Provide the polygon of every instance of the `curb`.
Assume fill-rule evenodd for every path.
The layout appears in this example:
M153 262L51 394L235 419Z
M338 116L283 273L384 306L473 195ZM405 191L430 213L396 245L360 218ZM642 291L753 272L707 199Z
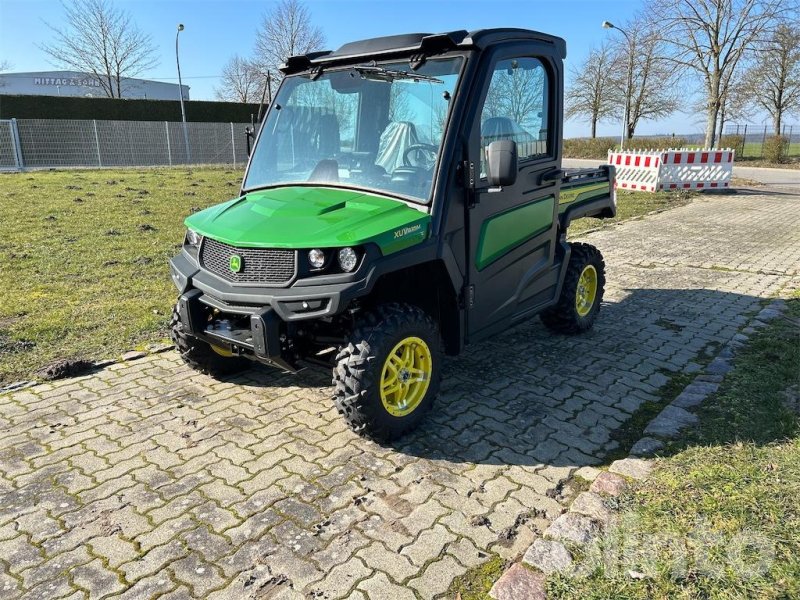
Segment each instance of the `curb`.
M725 376L732 370L735 354L757 330L766 326L769 321L782 316L787 307L785 300L778 299L772 301L751 319L749 323L724 346L717 355L645 428L643 437L633 445L627 458L614 461L606 471L580 469L580 475L592 481L589 490L581 493L573 500L568 510L552 522L541 538L536 539L524 554L520 562L513 563L495 583L488 594L496 600L547 599L546 578L550 573L567 572L573 569L573 556L567 546L584 546L597 537L615 519L615 503L609 500L618 497L634 482L646 480L655 466L651 457L664 448L665 442L678 438L682 430L698 423L698 417L691 411L701 405L707 398L718 390Z
M79 377L94 373L109 366L125 362L129 362L150 356L166 352L175 348L172 344L163 343L165 344L151 344L149 349L145 351L129 351L123 354L119 358L113 359L109 359L93 362L90 368L83 373L72 375L69 377ZM47 380L26 380L12 383L4 386L0 386L0 394L26 389L44 383L48 383L52 381L57 381L64 378L64 377Z

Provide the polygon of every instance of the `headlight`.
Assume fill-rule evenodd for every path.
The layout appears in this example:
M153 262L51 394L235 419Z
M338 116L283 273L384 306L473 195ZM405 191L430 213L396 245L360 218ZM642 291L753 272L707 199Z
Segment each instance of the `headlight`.
M188 228L186 236L186 244L199 248L202 238L198 233Z
M315 268L322 268L325 263L325 256L324 252L320 249L313 249L308 252L308 257L310 265Z
M358 260L358 256L355 250L350 247L346 247L339 250L338 255L338 261L342 270L346 272L351 272L356 268Z

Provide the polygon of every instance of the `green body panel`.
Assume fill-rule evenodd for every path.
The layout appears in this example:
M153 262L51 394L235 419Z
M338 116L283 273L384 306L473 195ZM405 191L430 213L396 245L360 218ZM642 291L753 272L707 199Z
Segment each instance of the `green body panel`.
M491 217L482 223L476 254L476 266L479 271L484 268L527 240L549 229L552 225L555 200L553 196L548 196Z
M569 205L609 195L609 181L597 183L591 183L579 186L572 187L561 191L559 197L559 213L563 212Z
M236 247L305 248L326 248L351 246L372 242L378 244L384 254L395 252L424 240L429 232L430 215L410 207L400 201L359 191L322 187L293 186L252 192L241 197L209 208L188 217L185 221L186 226L203 235Z

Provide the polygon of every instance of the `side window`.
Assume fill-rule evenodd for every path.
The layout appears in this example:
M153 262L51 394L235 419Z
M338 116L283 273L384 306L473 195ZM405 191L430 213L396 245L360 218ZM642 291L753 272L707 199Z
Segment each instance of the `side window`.
M481 136L481 177L486 177L486 147L492 142L498 140L513 140L517 145L519 162L547 155L548 148L548 133L547 129L548 117L549 80L548 73L541 61L535 58L524 57L499 61L495 65L480 118Z

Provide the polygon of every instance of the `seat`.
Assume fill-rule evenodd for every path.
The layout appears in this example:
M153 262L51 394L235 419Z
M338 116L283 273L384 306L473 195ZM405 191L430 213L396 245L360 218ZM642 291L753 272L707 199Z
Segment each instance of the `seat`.
M333 159L322 159L316 165L308 178L308 182L325 183L339 183L339 175L338 162Z
M404 162L404 155L406 150L411 146L420 142L414 123L407 121L391 122L385 129L380 136L378 153L376 160L376 164L384 168L386 172L393 173L397 168L408 166Z

